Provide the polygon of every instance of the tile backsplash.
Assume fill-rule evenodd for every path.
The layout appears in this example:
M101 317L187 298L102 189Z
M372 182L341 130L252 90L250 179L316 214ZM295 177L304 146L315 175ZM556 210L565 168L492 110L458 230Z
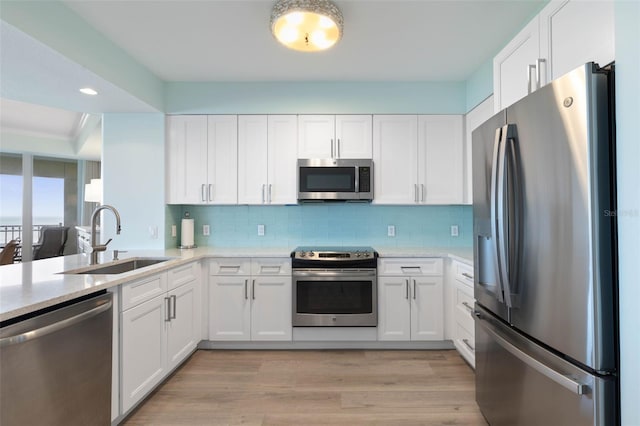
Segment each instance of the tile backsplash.
M467 247L472 245L472 206L380 206L368 204L340 203L278 206L211 206L177 205L167 206L165 239L167 247L175 247L180 242L180 220L187 211L195 221L195 243L199 246L228 247L294 247L298 245L360 245L410 247ZM388 225L395 225L395 237L387 237ZM451 237L451 225L458 225L458 237ZM210 225L210 236L203 236L202 225ZM173 224L177 225L178 237L171 237L171 228ZM258 225L264 225L264 236L258 236Z

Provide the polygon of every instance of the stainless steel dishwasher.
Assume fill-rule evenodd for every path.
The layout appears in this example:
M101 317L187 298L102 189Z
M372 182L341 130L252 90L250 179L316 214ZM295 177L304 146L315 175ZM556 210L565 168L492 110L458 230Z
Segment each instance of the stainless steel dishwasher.
M84 299L1 328L0 333L0 422L3 426L43 424L52 425L109 425L111 416L112 316L112 294L106 293Z

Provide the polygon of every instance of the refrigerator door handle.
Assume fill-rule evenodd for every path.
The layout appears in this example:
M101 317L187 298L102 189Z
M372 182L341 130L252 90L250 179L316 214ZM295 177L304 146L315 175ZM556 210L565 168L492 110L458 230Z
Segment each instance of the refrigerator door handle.
M501 285L504 293L503 297L507 307L512 308L510 275L510 257L512 254L509 250L510 246L509 241L510 236L508 231L511 217L510 212L511 210L507 204L508 190L508 184L507 175L508 171L507 160L507 150L508 140L507 136L514 127L511 125L506 125L502 127L501 136L501 141L499 151L497 193L496 208L497 212L496 219L498 252L499 252L498 260L499 274Z
M492 246L495 262L494 269L497 273L496 279L498 288L496 292L496 297L499 302L504 303L500 264L499 236L498 233L498 202L497 198L498 186L500 179L498 169L500 163L500 157L501 139L502 128L496 128L491 175L491 183L490 200L491 204L490 215L492 242Z
M504 259L507 270L507 276L506 287L508 298L513 304L512 296L517 294L518 273L520 250L520 234L522 213L521 208L522 191L520 173L520 168L516 151L516 125L508 125L505 131L505 163L507 166L506 174L509 184L504 186L507 191L507 215L506 230L503 235L507 235L509 238L504 240L505 250L508 257Z
M524 363L546 377L577 395L584 395L590 392L589 386L578 382L571 378L558 372L529 355L512 344L498 334L489 326L483 326L484 331L488 333L500 346ZM484 321L480 315L477 315L481 321Z

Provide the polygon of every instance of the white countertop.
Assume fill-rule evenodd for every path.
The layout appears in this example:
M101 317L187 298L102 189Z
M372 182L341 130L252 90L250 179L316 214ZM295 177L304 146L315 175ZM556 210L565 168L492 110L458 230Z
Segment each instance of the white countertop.
M121 252L118 259L123 260L138 257L166 257L172 260L141 269L114 275L92 275L62 274L61 272L89 267L89 255L85 254L72 255L10 265L0 266L0 322L105 289L161 272L185 263L211 257L289 257L292 249L283 247L269 248L228 248L202 247L193 249L146 250ZM471 248L408 248L385 247L376 249L381 257L449 257L467 263L473 262L473 252ZM112 262L113 251L103 252L99 264Z

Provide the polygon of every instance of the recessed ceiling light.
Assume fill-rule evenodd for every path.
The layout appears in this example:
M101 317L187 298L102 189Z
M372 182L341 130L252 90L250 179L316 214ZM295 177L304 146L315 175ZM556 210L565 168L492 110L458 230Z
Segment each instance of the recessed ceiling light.
M97 95L98 93L97 91L91 88L83 88L79 89L80 92L87 95Z

